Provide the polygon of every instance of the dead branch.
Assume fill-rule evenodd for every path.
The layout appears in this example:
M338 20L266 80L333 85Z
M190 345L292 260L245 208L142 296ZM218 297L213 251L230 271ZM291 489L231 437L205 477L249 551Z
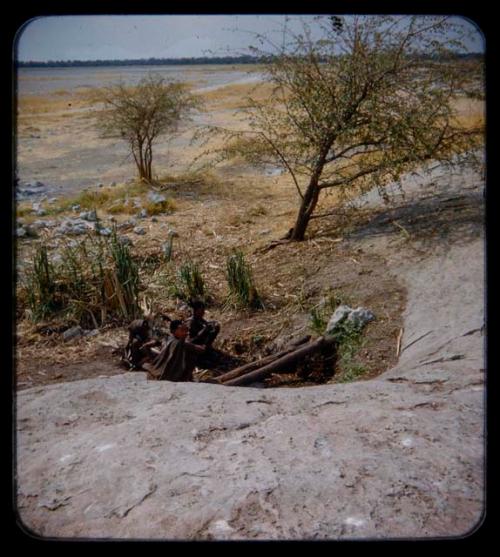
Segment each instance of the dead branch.
M309 341L311 337L308 335L303 337L292 343L283 350L275 354L272 354L266 357L256 361L248 363L232 370L216 378L216 382L221 383L234 379L263 366L269 364L286 355L296 350L297 347Z
M236 386L248 384L262 379L274 372L282 371L291 368L295 363L309 355L323 348L327 345L335 342L334 340L323 337L319 338L292 352L279 358L271 363L257 369L249 372L244 375L225 382L223 385L232 386Z
M398 357L399 357L401 346L401 342L404 329L402 328L401 328L398 334L397 340L396 355Z

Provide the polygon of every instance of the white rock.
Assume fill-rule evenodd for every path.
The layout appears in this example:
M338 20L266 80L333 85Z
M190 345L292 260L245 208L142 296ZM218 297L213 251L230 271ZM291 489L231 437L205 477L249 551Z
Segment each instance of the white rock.
M325 329L325 335L333 335L344 321L348 321L355 329L360 329L367 323L375 318L374 314L370 310L360 307L353 309L346 305L339 305L331 317Z
M149 192L147 197L149 201L156 204L157 203L161 203L165 201L166 201L166 197L164 195L156 193L157 192Z
M92 211L88 211L80 213L79 218L88 221L94 222L98 220L97 214L96 210L90 210Z

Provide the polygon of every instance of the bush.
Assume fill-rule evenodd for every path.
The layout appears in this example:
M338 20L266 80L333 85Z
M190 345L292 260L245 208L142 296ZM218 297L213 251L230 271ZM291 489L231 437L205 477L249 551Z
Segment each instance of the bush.
M263 304L253 282L252 270L245 260L242 252L237 250L228 257L226 264L226 277L230 292L230 298L236 299L237 304L246 307L257 309L263 308Z
M177 207L175 203L172 199L167 199L160 202L151 202L147 203L144 207L149 215L151 216L159 214L167 213L171 213L175 211Z
M58 262L50 262L45 245L38 246L34 256L32 268L27 271L25 280L20 289L19 303L26 305L33 320L37 321L50 317L62 317L85 327L97 327L112 319L121 321L134 319L141 314L138 299L140 287L138 269L126 245L120 243L114 230L110 238L89 236L75 245L66 245L62 250Z
M54 270L52 265L49 261L46 247L42 244L35 252L33 259L33 265L31 270L27 273L25 281L26 302L34 321L42 320L59 309L60 305L57 301L57 287Z
M177 274L177 280L174 286L174 294L184 301L199 300L206 301L205 284L197 263L189 261L181 266Z
M359 349L363 345L362 331L355 325L348 321L342 321L337 327L336 332L332 335L335 339L337 344L337 352L338 356L337 365L339 371L338 378L339 382L349 382L357 379L367 371L361 363L355 361L355 356Z

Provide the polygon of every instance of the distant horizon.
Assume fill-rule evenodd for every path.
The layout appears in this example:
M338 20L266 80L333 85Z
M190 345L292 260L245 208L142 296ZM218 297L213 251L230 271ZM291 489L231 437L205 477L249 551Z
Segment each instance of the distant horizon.
M87 64L91 62L141 62L155 60L162 61L201 60L233 60L248 59L257 60L259 56L243 55L233 56L215 55L210 56L193 56L171 57L153 57L131 58L99 58L85 59L63 60L49 60L45 61L39 60L16 60L16 65L37 64L46 65L55 63L60 64L66 64L83 63Z
M176 62L183 61L203 61L202 63L209 61L219 60L218 64L228 64L237 62L246 63L241 60L248 60L248 63L258 63L259 56L241 55L239 56L201 56L179 57L169 57L161 58L157 57L139 58L121 58L99 59L52 60L45 61L33 60L16 60L15 64L19 67L33 66L37 65L45 67L49 67L54 65L63 66L69 66L81 64L87 66L93 63L104 64L109 65L113 63L128 63L132 62L136 63L143 62L159 62L163 65L177 65ZM456 56L462 58L484 56L484 52L478 51L465 53L456 53ZM154 65L152 63L144 65Z

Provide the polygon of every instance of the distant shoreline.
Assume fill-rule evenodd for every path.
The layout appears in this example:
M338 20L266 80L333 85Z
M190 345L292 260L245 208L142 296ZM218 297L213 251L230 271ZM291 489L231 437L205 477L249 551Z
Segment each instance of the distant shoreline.
M158 66L163 65L167 66L188 65L219 65L242 64L254 64L263 63L259 57L244 56L238 57L221 57L207 58L209 57L172 59L166 58L132 59L118 60L94 60L50 61L46 62L34 61L16 61L16 67L21 68L47 68L70 67L94 67L147 66Z
M220 65L243 64L263 64L267 62L261 57L246 56L234 57L218 57L174 58L176 59L166 58L132 59L118 60L82 60L60 61L49 61L45 62L37 61L16 61L14 65L18 68L48 68L71 67L109 67L132 66L166 66L189 65ZM458 59L482 59L485 55L481 53L468 53L466 54L455 54Z

